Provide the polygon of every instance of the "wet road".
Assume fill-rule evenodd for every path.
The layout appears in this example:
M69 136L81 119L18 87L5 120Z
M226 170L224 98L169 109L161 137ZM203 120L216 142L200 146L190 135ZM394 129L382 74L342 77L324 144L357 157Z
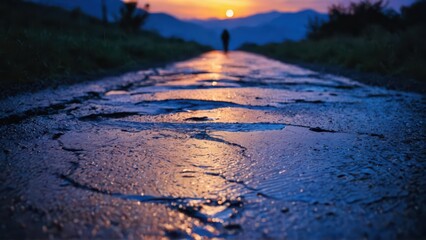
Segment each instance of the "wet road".
M242 52L233 52L226 56L219 52L210 52L200 57L165 68L137 72L93 82L11 98L0 102L1 146L0 159L0 238L26 238L122 238L129 239L152 238L199 238L203 237L236 238L342 239L381 238L385 239L425 237L425 188L425 96L368 86L340 77L318 73Z

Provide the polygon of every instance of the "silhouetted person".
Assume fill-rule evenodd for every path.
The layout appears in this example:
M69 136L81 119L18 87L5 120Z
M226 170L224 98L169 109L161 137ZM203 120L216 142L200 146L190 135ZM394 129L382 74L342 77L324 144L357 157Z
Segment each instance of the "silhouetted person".
M228 51L230 38L230 34L229 34L228 30L225 29L222 33L221 37L223 45L224 52L227 53Z

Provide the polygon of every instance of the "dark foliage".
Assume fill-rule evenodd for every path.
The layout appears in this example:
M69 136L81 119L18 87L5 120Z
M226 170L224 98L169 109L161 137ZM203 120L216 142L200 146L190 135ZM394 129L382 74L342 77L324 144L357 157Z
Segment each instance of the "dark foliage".
M333 5L330 9L328 21L312 20L309 25L310 30L308 39L297 42L286 42L261 46L251 45L246 45L241 49L262 54L282 60L295 60L323 65L338 66L368 72L374 72L404 79L410 77L422 81L426 81L426 46L425 42L426 36L426 0L418 0L413 5L402 8L400 14L394 11L386 10L386 6L383 1L365 1L346 5Z
M137 1L132 1L130 2L125 2L123 6L120 11L121 17L120 16L120 21L119 23L122 28L128 31L138 31L142 26L148 17L149 15L149 4L145 5L144 9L140 9L137 5L138 5Z
M379 26L389 31L394 31L400 28L401 23L399 14L392 10L386 10L386 5L384 0L364 0L357 3L351 3L347 6L340 4L334 4L329 9L329 21L322 22L317 19L311 20L309 24L309 32L308 37L311 39L318 39L338 35L361 36L371 25Z
M406 26L419 25L423 25L421 26L426 27L426 0L417 0L413 5L406 7L402 7L401 9L401 13L403 24Z

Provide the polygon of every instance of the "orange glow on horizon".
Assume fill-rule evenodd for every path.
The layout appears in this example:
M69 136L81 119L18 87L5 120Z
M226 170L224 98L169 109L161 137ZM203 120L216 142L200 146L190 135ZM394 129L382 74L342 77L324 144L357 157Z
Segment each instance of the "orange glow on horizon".
M204 19L213 18L224 19L229 18L225 13L229 10L233 10L239 16L232 16L235 17L245 17L250 15L272 11L290 12L294 12L306 9L312 9L321 12L327 12L328 7L333 3L344 2L343 0L297 0L261 0L263 1L255 0L177 0L157 0L153 1L147 0L121 0L125 2L138 2L138 6L142 7L149 2L150 6L151 12L155 13L160 12L167 13L182 19ZM404 3L407 5L415 0L390 0L390 6L395 5L398 3ZM357 2L361 0L353 0Z
M223 19L230 18L228 15L228 10L232 10L234 13L233 17L243 17L262 12L266 12L275 10L278 11L295 11L300 10L296 3L288 4L267 4L266 2L255 0L205 0L201 1L197 0L157 0L153 1L145 0L121 0L126 2L133 1L137 1L139 6L142 6L146 3L150 3L151 7L151 12L155 13L160 12L167 13L182 19L205 19L212 18ZM234 14L238 12L238 16Z
M228 18L227 11L232 10L239 13L238 16L249 15L253 13L252 8L253 10L257 2L250 0L235 0L231 1L227 0L205 0L201 1L197 0L156 0L155 3L151 4L152 8L151 7L152 12L163 12L171 14L179 18L186 19L198 19L217 18L221 19ZM139 0L140 3L144 0Z

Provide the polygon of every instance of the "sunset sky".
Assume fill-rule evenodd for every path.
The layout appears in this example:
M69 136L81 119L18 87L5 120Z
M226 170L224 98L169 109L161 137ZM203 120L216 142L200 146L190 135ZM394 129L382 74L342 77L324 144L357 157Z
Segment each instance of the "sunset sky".
M151 5L152 12L163 12L170 13L180 18L188 19L189 18L197 18L201 19L212 18L226 18L226 11L231 8L235 13L234 17L243 17L252 14L274 10L283 11L296 11L309 8L317 10L322 12L326 12L329 5L339 2L344 3L351 2L347 0L156 0L148 1ZM414 2L414 0L390 0L389 2L391 7L398 9L402 5L408 5ZM138 0L142 3L145 3L145 0Z

